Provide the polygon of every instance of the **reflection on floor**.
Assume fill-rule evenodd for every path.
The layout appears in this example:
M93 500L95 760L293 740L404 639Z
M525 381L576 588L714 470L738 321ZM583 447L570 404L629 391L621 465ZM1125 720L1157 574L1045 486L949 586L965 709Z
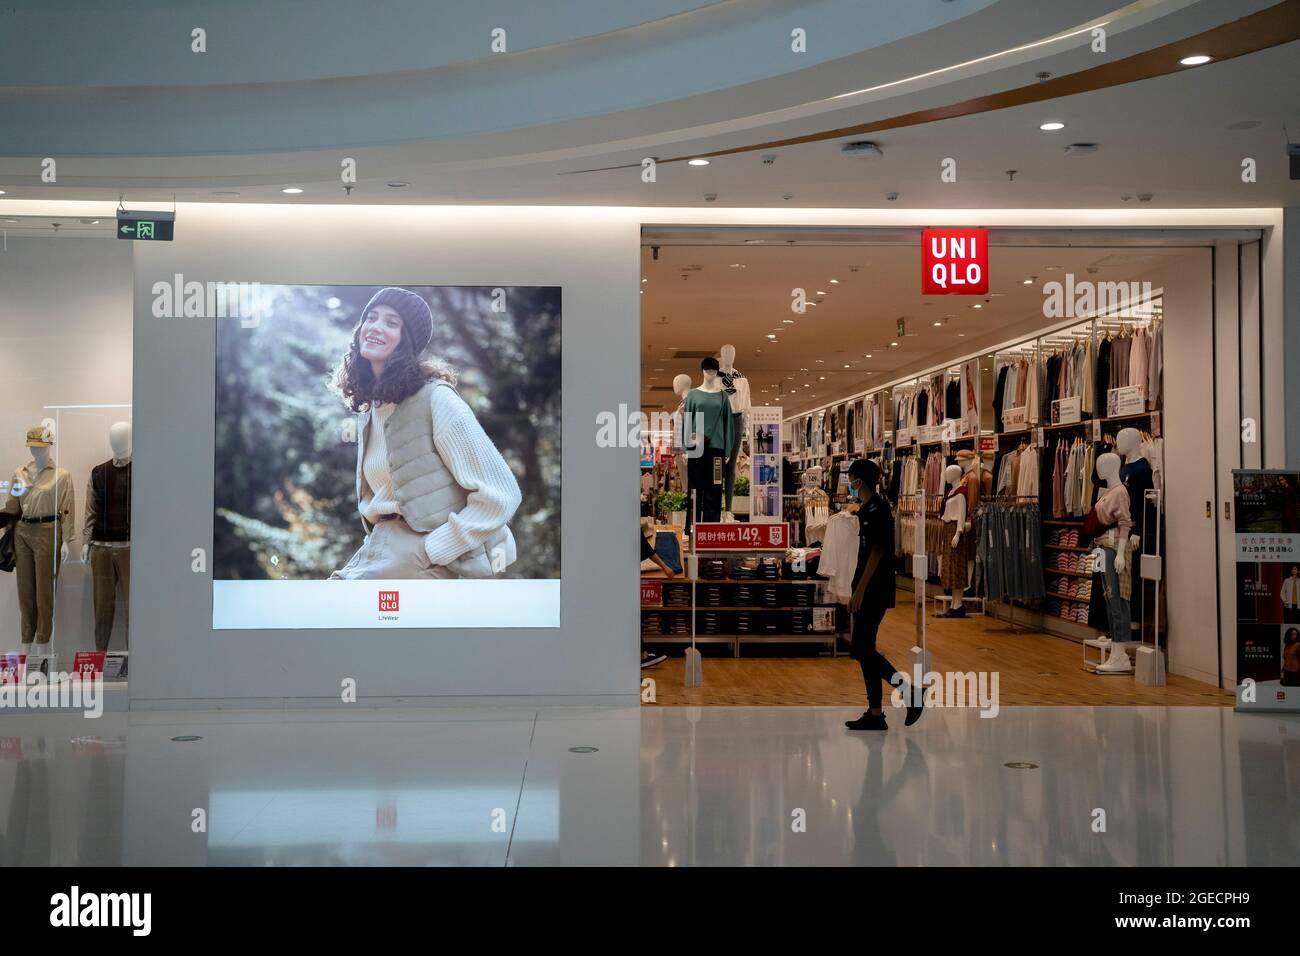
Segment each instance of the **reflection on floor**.
M1235 695L1193 679L1171 674L1163 688L1138 684L1132 674L1099 676L1082 670L1082 645L1044 633L1002 633L1005 623L975 613L964 619L928 618L927 643L934 671L998 672L1001 705L1097 705L1232 706ZM759 658L748 645L740 658L704 656L702 687L685 689L681 647L667 651L672 655L667 662L641 672L656 682L656 705L809 706L862 706L866 697L858 664L846 657ZM916 632L911 592L898 592L898 606L886 614L877 645L895 667L909 668Z
M1300 717L1238 716L1226 708L1017 707L985 720L971 710L930 710L914 728L865 735L843 729L849 708L555 708L111 714L92 722L62 714L0 718L0 865L288 865L292 864L575 865L813 864L822 865L1300 865ZM1093 832L1098 809L1105 811L1105 832Z

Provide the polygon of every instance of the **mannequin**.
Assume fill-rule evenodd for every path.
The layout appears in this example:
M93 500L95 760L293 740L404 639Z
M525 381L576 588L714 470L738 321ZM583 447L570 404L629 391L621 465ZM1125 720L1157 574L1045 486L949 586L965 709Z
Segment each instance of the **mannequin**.
M700 520L714 523L721 519L725 461L734 441L734 416L720 377L718 360L710 357L700 362L703 379L701 385L688 391L685 399L683 434L687 437L686 446L688 462L688 492L694 491ZM688 503L687 530L689 534L695 517Z
M1094 585L1090 601L1089 626L1107 629L1101 638L1110 642L1110 656L1097 668L1100 673L1129 673L1133 666L1122 643L1130 639L1131 617L1130 600L1124 596L1125 572L1128 562L1127 553L1137 538L1131 535L1132 522L1130 497L1120 478L1120 457L1113 453L1105 453L1098 457L1095 467L1098 476L1106 489L1092 508L1097 521L1106 531L1094 541L1101 554L1099 566L1094 569ZM1097 570L1101 578L1101 592L1097 587Z
M1125 428L1120 431L1116 440L1116 449L1123 461L1119 474L1120 479L1129 492L1131 514L1138 534L1130 538L1131 553L1137 554L1141 540L1147 535L1148 524L1154 530L1155 520L1155 506L1147 503L1145 492L1154 488L1154 476L1151 464L1142 452L1142 435L1136 428ZM1135 592L1141 594L1140 562L1132 562L1132 584Z
M26 431L26 446L30 449L32 460L16 472L3 508L8 513L20 516L15 531L15 555L21 622L22 644L36 643L35 654L48 654L53 625L55 584L62 561L67 559L72 531L75 499L70 473L50 462L54 439L52 430L43 424Z
M672 385L673 390L679 399L679 403L673 415L673 447L674 459L679 480L679 487L684 488L688 487L687 472L687 457L685 453L682 424L684 417L686 397L691 388L691 380L688 374L680 374L674 377Z
M129 600L131 452L131 424L119 421L109 428L109 442L113 458L94 467L87 485L87 499L81 560L92 567L95 621L95 649L101 652L106 651L111 637L116 607L117 584L120 580L125 600Z
M719 378L728 397L733 418L733 433L732 444L727 450L728 454L724 476L725 521L735 520L731 514L739 449L745 430L746 418L751 406L751 399L749 383L742 373L735 368L734 363L736 351L732 344L724 344L720 350Z
M974 562L974 542L970 532L969 513L969 481L979 479L972 465L976 460L973 456L961 464L948 465L944 473L945 483L948 489L943 505L941 516L944 523L944 546L941 556L941 580L952 591L952 607L940 617L958 618L967 616L962 602L964 591L971 578Z

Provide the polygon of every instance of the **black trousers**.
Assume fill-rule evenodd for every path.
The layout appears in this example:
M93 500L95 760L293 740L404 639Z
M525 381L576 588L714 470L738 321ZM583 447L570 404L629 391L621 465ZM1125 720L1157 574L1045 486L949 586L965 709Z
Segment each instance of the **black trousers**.
M883 690L882 682L889 683L897 671L876 648L877 633L886 611L885 607L870 608L864 599L863 607L853 615L851 650L851 656L859 662L862 672L869 704L872 709L882 708Z
M721 467L724 456L723 450L707 445L701 455L695 458L687 457L688 485L688 493L695 492L699 520L706 522L717 522L721 520L721 512L723 488ZM694 516L691 512L691 505L688 497L686 531L690 530ZM718 469L716 473L718 480L714 482L716 461Z

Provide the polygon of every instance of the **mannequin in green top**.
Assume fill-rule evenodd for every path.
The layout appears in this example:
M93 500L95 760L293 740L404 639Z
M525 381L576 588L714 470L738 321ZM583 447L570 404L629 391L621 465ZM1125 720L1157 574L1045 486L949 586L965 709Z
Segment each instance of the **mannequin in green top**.
M719 377L719 361L709 356L701 362L702 384L686 393L683 424L688 462L688 490L694 494L699 521L720 522L725 462L733 443L734 422L730 402ZM689 534L693 517L688 504L687 529Z

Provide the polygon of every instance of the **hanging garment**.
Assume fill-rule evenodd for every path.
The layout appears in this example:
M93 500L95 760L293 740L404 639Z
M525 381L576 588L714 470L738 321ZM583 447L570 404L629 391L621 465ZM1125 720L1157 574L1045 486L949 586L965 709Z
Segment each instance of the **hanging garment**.
M1147 406L1150 411L1161 407L1161 397L1163 362L1163 322L1152 322L1152 335L1147 373Z
M948 383L945 390L945 410L947 419L962 419L962 390L959 378L953 378Z

